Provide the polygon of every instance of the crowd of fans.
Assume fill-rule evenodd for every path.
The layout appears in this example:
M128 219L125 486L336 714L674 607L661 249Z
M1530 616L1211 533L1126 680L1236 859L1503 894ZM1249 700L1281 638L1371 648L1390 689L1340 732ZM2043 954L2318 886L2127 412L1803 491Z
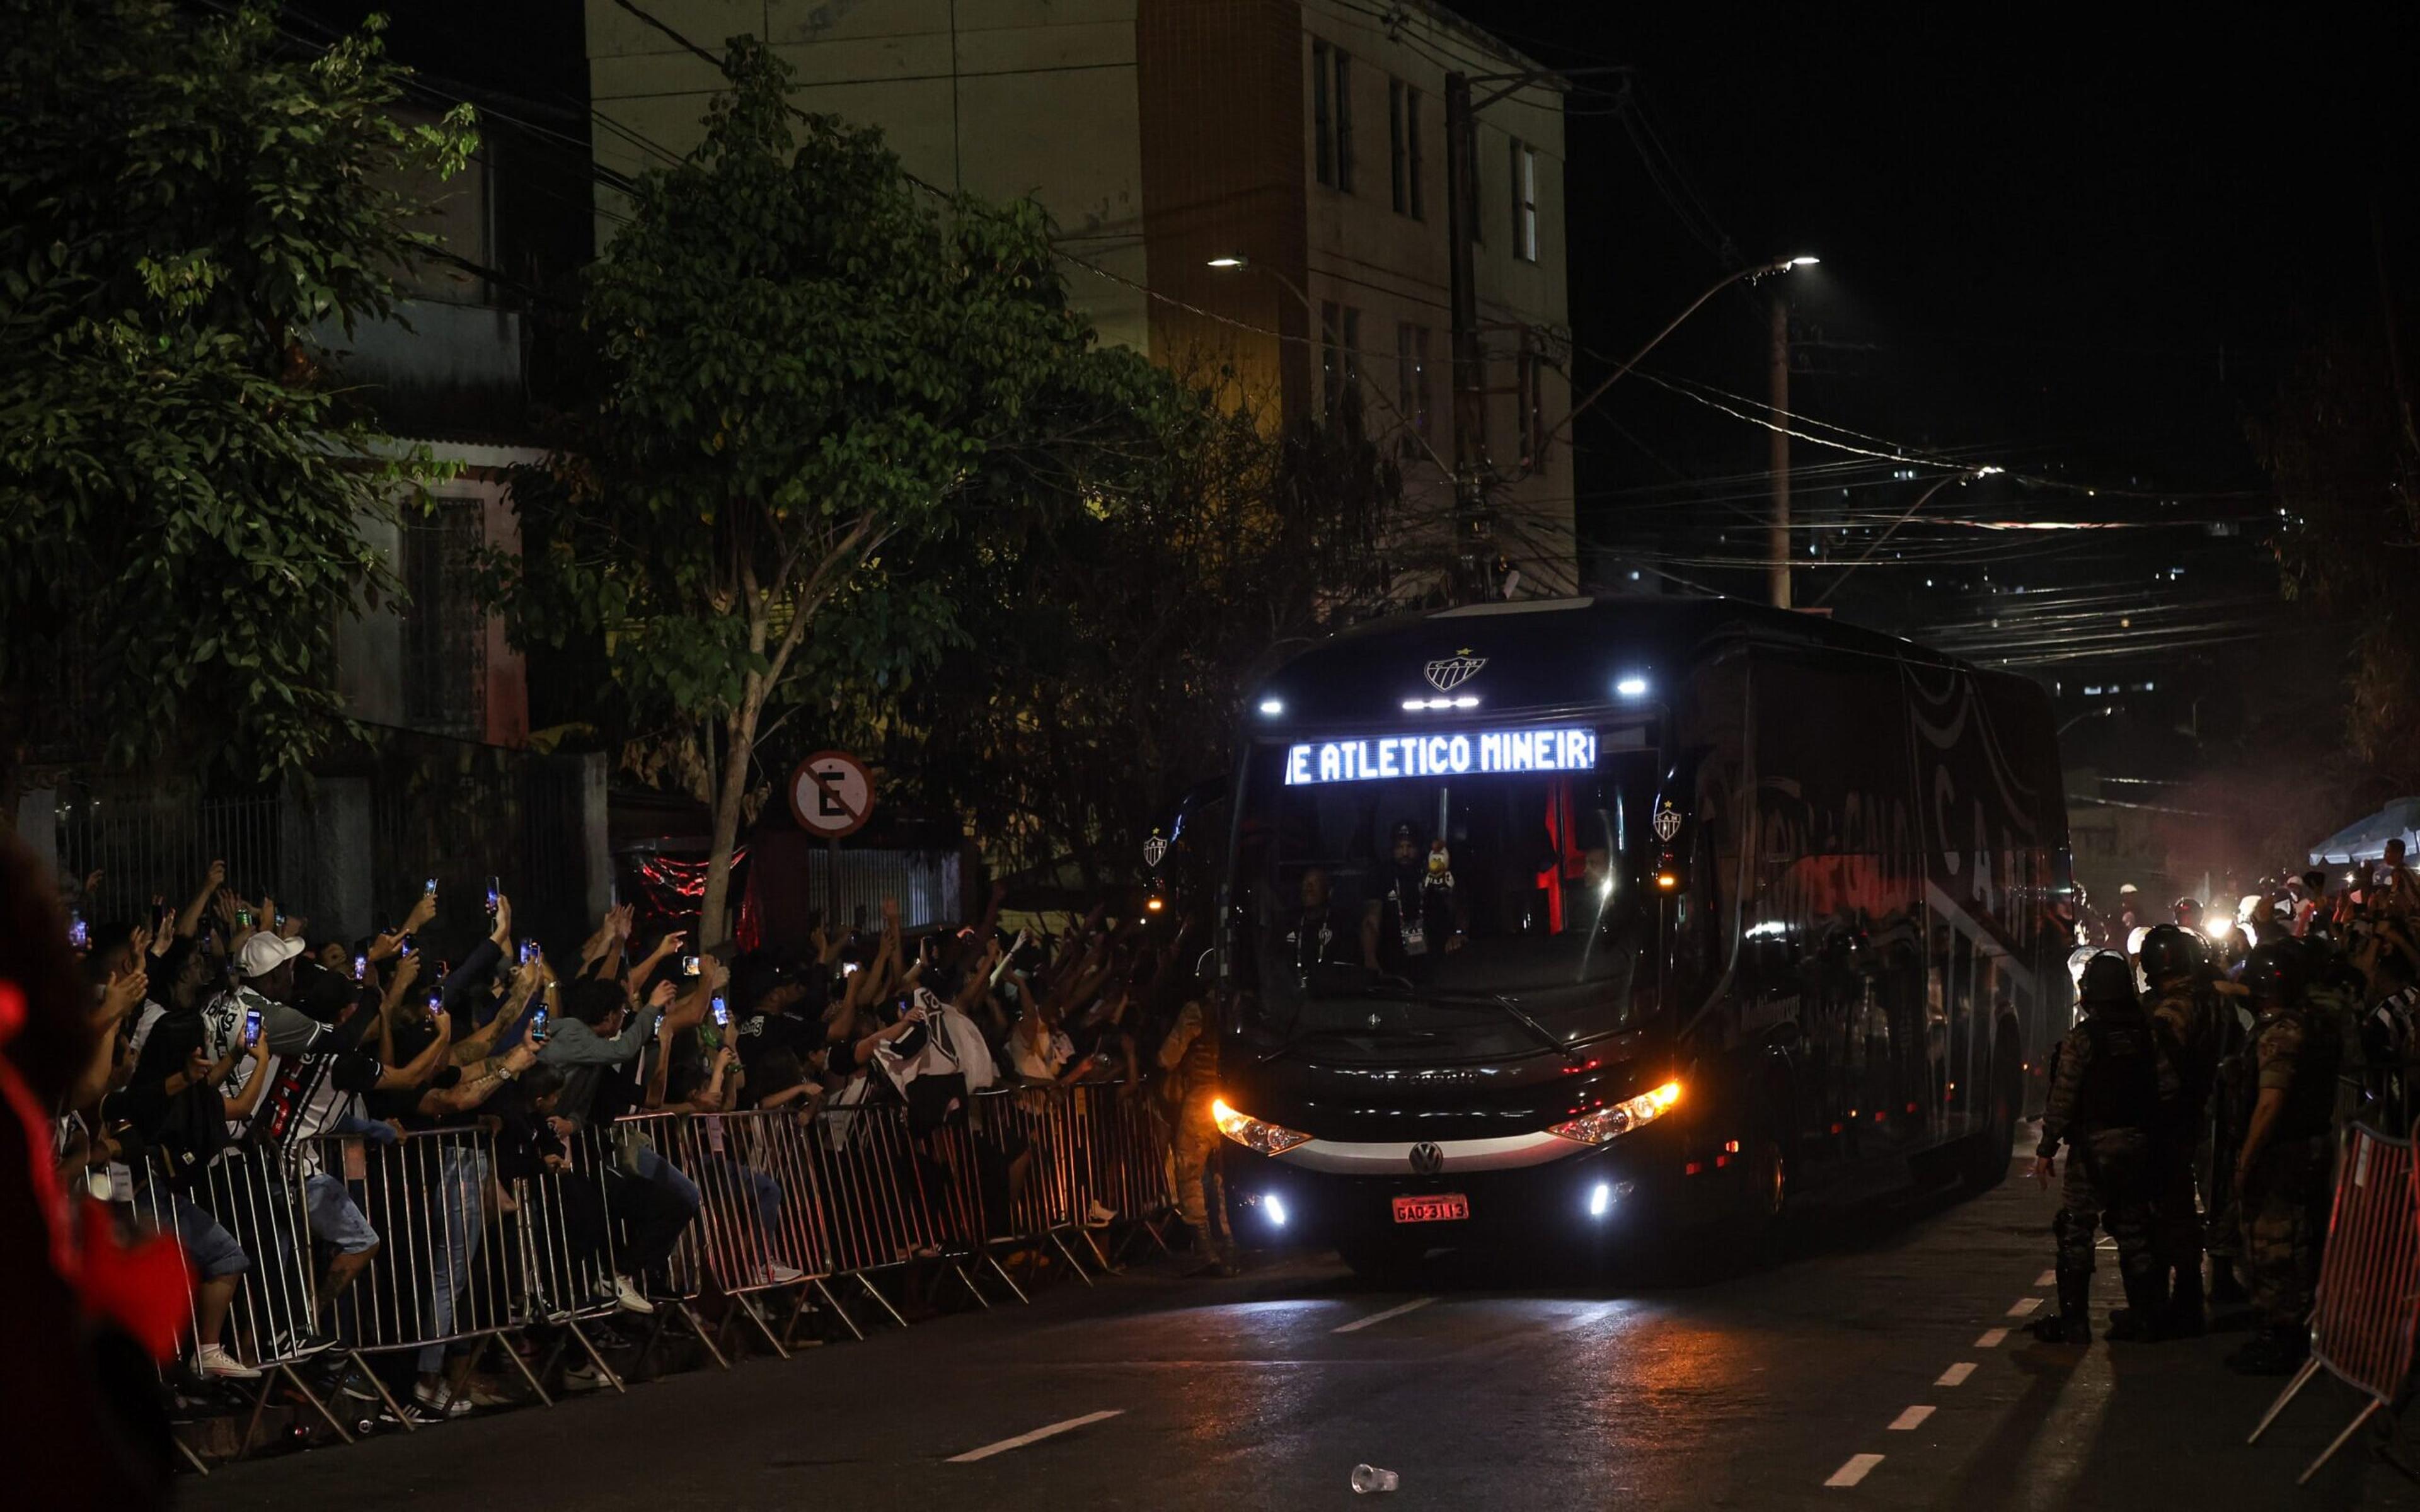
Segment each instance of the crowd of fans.
M85 981L106 1069L52 1098L54 1180L107 1202L126 1236L172 1230L194 1270L190 1335L165 1376L178 1402L227 1401L261 1361L291 1362L314 1389L370 1415L391 1398L415 1418L442 1418L513 1400L487 1339L364 1357L347 1297L389 1243L359 1171L339 1164L346 1141L391 1144L421 1130L476 1129L492 1135L412 1166L434 1241L413 1246L433 1272L431 1335L445 1335L487 1217L512 1210L516 1180L573 1167L576 1143L632 1114L778 1109L805 1123L847 1108L903 1103L911 1133L965 1122L969 1097L986 1088L1123 1082L1118 1096L1162 1096L1169 1116L1185 1098L1167 1073L1200 1028L1185 931L1153 913L1112 924L1100 908L1056 934L1001 928L1002 890L975 925L909 936L890 902L876 931L817 926L807 940L695 951L681 929L641 930L629 906L615 906L575 949L517 934L512 902L497 888L462 900L428 882L408 916L365 938L334 938L267 898L240 897L217 863L181 902L160 897L136 918L70 917L67 932ZM600 1163L604 1198L570 1205L579 1240L616 1262L598 1298L524 1298L535 1314L566 1304L652 1315L667 1294L666 1264L701 1210L700 1178L649 1140ZM768 1240L758 1283L797 1283L814 1257L780 1253L782 1186L717 1149L715 1179L752 1201ZM242 1350L228 1336L230 1307L248 1271L305 1265L317 1308L269 1308ZM1030 1177L1034 1154L1006 1128L982 1140L987 1199L1013 1202ZM308 1237L257 1217L263 1183L298 1180ZM574 1391L602 1383L594 1365L573 1365L562 1381ZM442 960L430 940L476 941ZM1105 1225L1116 1215L1095 1201L1087 1222ZM70 896L97 897L97 875Z

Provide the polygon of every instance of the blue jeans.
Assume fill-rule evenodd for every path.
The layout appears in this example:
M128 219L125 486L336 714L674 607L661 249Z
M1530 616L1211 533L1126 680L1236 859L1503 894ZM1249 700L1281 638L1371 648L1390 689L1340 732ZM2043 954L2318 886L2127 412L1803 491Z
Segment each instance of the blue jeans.
M455 1331L458 1295L468 1279L483 1237L482 1198L489 1172L485 1153L464 1144L443 1149L439 1159L439 1180L435 1199L439 1204L439 1241L432 1255L430 1334L442 1335ZM442 1370L447 1346L433 1343L419 1350L416 1367L426 1375Z
M702 1210L703 1196L695 1183L651 1147L644 1147L636 1153L636 1173L640 1178L669 1188L677 1194L692 1216Z

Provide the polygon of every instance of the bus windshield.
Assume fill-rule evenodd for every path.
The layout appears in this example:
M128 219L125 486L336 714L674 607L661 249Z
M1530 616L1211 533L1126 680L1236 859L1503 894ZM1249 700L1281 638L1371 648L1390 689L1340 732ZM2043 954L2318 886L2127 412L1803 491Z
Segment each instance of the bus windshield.
M1434 1046L1442 1038L1473 1054L1574 1041L1627 1027L1652 1004L1652 909L1643 902L1660 849L1652 829L1658 769L1649 732L1635 722L1620 728L1562 727L1518 761L1420 760L1419 744L1443 756L1442 741L1368 741L1261 748L1247 764L1234 901L1242 909L1237 978L1247 1024L1279 1039L1311 1032L1341 1041Z

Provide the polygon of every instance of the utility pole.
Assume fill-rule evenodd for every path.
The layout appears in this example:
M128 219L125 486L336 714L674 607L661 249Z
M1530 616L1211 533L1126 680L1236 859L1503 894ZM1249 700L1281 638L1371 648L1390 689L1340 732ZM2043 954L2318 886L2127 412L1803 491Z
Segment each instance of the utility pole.
M1463 603L1492 598L1495 553L1493 513L1487 496L1486 396L1477 307L1472 240L1476 174L1471 82L1466 74L1449 73L1445 81L1446 161L1452 369L1456 572L1455 595Z
M1789 406L1790 344L1788 304L1777 288L1770 300L1769 378L1771 406L1776 414L1770 436L1771 513L1768 546L1770 597L1773 607L1785 609L1792 608L1792 573L1790 446L1786 426Z

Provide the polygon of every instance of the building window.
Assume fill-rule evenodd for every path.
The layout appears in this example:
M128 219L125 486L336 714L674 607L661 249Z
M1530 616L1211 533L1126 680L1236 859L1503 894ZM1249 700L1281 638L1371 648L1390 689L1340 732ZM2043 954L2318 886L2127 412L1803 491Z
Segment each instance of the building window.
M1357 391L1360 378L1360 310L1330 301L1321 303L1322 347L1322 393L1325 413L1331 418L1341 413L1348 394Z
M1544 375L1546 365L1543 355L1526 338L1516 363L1516 396L1518 428L1520 439L1520 467L1528 471L1542 471L1544 465L1547 435L1544 404Z
M1392 208L1416 220L1425 219L1422 188L1423 157L1420 137L1420 92L1400 80L1389 79L1389 112Z
M1538 260L1537 205L1537 155L1534 147L1515 138L1512 145L1512 250L1518 259L1533 262Z
M440 499L427 515L408 517L401 532L400 577L409 598L401 610L403 714L410 726L463 738L479 739L485 733L485 649L487 616L473 594L483 540L484 505L480 501Z
M1349 194L1355 191L1355 150L1349 55L1340 49L1334 51L1333 110L1335 128L1335 188Z
M1311 44L1315 174L1319 184L1332 186L1335 182L1335 145L1330 96L1331 50L1325 41L1314 39Z
M1402 426L1401 454L1408 459L1424 455L1430 430L1431 394L1429 369L1431 333L1428 328L1406 321L1398 323L1398 419Z

